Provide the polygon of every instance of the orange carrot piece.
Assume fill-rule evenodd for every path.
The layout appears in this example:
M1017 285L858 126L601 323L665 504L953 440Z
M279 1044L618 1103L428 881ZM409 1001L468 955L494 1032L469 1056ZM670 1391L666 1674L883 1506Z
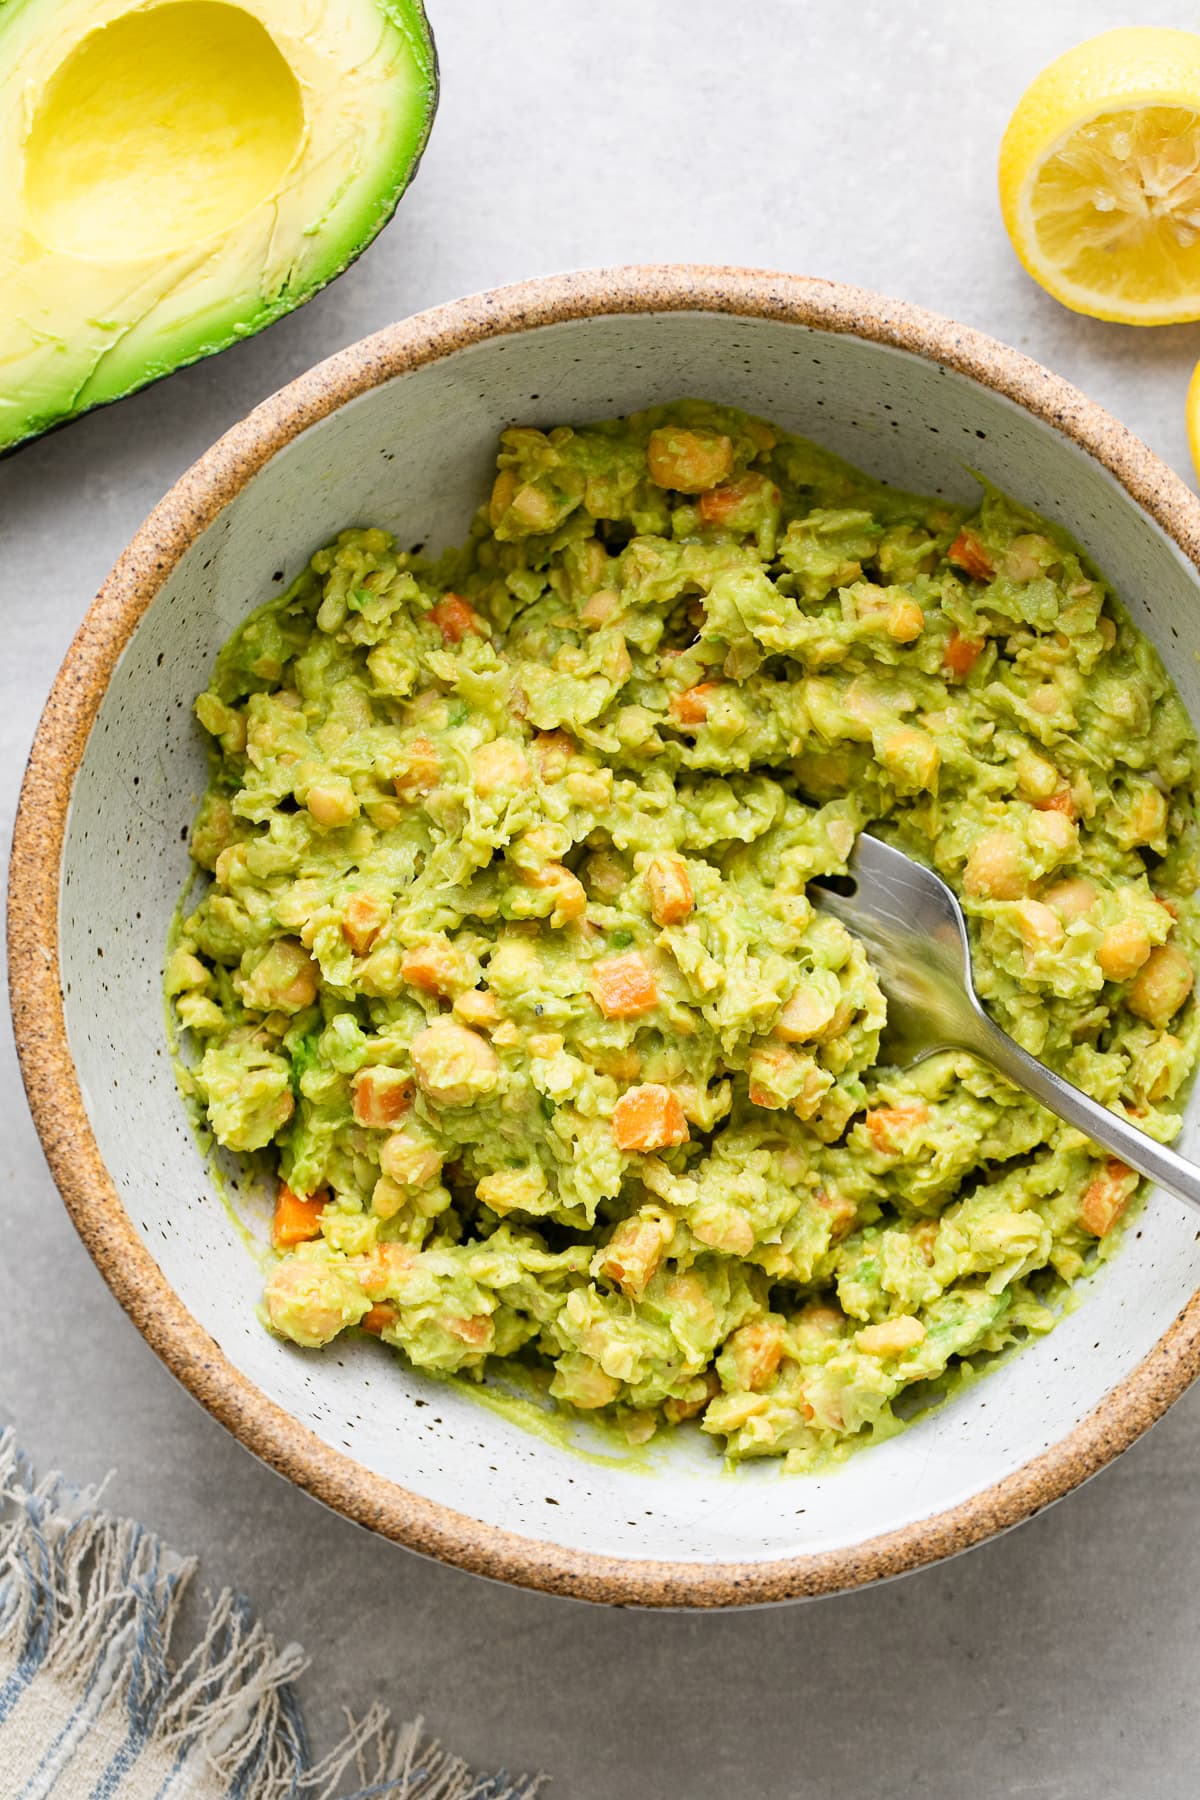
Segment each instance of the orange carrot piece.
M654 859L646 873L646 887L653 919L662 927L680 923L690 915L694 906L694 895L687 867L678 856L670 855Z
M308 1197L297 1195L286 1182L281 1181L278 1189L272 1225L272 1244L275 1249L282 1250L320 1236L320 1219L329 1195L327 1190L320 1190Z
M460 596L450 592L431 609L430 618L440 631L445 643L457 643L470 633L487 636L485 624L470 603Z
M537 769L543 780L551 781L560 779L575 751L575 742L568 733L560 729L538 732L533 739L532 750Z
M620 1150L651 1151L688 1142L689 1136L688 1125L679 1099L665 1086L652 1083L629 1089L615 1105L612 1120L614 1141Z
M1077 817L1077 813L1074 798L1070 788L1064 786L1048 797L1035 803L1036 809L1045 812L1053 811L1059 813L1072 820Z
M671 697L669 704L670 715L680 724L698 725L706 721L712 697L720 684L713 682L703 682Z
M479 1314L468 1317L458 1317L446 1316L442 1321L446 1330L470 1347L482 1348L488 1345L492 1340L494 1330L490 1315Z
M361 1320L360 1325L363 1330L374 1335L380 1335L385 1328L394 1323L398 1315L395 1307L385 1303L376 1303L371 1306Z
M943 664L950 673L958 679L964 679L969 675L985 646L985 639L965 636L953 629L943 655Z
M990 581L995 573L994 566L980 541L970 532L964 529L960 531L947 552L947 558L950 563L964 571L973 578L980 581Z
M1081 1201L1079 1217L1083 1227L1097 1237L1104 1237L1122 1213L1137 1186L1138 1178L1135 1172L1118 1158L1109 1158L1100 1174L1090 1183Z
M409 746L406 755L406 769L394 777L394 786L398 795L407 798L435 787L440 775L440 761L436 747L429 738L419 734Z
M779 490L763 475L750 471L738 479L703 493L699 498L698 509L703 524L719 526L724 524L745 504L764 496L778 501Z
M929 1117L929 1108L922 1101L907 1101L895 1107L887 1107L870 1110L865 1114L865 1124L875 1148L884 1154L898 1154L902 1147L900 1140L910 1129L926 1122Z
M431 994L447 995L453 984L452 958L446 943L431 943L411 948L405 952L400 962L400 973L407 983Z
M385 1065L363 1068L354 1076L352 1084L352 1109L355 1122L370 1129L386 1129L411 1108L413 1085L411 1078L401 1072Z
M390 916L389 908L381 899L369 893L358 892L350 895L343 907L341 926L343 935L356 955L363 955L369 950Z
M594 966L591 976L592 992L602 1012L609 1018L629 1017L648 1010L657 1003L658 993L654 977L641 955L635 951L600 960Z

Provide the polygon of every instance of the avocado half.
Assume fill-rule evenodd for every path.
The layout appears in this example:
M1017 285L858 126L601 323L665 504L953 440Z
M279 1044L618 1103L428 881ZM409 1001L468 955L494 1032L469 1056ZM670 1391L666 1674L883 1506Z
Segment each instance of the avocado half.
M172 0L137 6L126 0L0 0L0 452L256 332L303 303L346 268L388 222L418 163L437 107L437 67L432 37L419 0Z

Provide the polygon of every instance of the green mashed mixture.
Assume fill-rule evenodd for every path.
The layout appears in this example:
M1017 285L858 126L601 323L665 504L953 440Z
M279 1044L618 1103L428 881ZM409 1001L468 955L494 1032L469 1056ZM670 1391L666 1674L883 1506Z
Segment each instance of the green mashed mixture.
M867 824L937 868L964 899L986 1005L1025 1048L1161 1141L1174 1137L1200 1030L1190 1003L1198 916L1197 739L1155 652L1061 532L994 491L973 511L887 489L806 442L731 410L691 402L587 427L503 432L494 486L465 547L430 565L377 529L347 529L228 643L196 711L214 746L210 783L191 831L192 857L213 878L172 942L167 987L194 1052L180 1078L223 1147L267 1154L280 1180L264 1314L275 1332L314 1349L355 1328L373 1333L426 1371L477 1375L506 1357L541 1368L564 1407L603 1411L635 1442L691 1418L735 1459L774 1454L803 1469L889 1430L1010 1344L1047 1330L1136 1193L1137 1177L966 1054L941 1054L903 1073L878 1061L886 1004L860 945L805 897L811 878L839 874Z

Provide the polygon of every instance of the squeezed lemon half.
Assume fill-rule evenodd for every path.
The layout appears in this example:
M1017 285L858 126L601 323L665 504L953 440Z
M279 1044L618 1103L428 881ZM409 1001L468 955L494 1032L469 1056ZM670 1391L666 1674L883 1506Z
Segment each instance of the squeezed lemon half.
M1200 363L1198 363L1189 383L1186 401L1186 420L1189 445L1198 481L1200 481Z
M1200 35L1175 29L1133 27L1110 31L1075 47L1041 72L1022 96L1005 132L999 159L999 193L1004 222L1017 255L1030 275L1065 306L1094 317L1130 324L1154 325L1200 318Z

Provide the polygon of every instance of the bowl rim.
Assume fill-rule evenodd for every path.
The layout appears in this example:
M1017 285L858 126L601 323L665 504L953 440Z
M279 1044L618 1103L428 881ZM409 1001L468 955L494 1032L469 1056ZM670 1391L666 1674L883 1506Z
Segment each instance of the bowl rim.
M1074 387L1017 350L924 309L845 284L769 271L701 265L632 265L538 278L441 304L371 335L312 368L259 405L183 474L137 532L93 601L66 654L34 736L14 828L8 912L11 1005L17 1050L31 1112L53 1177L80 1236L112 1292L159 1357L195 1398L259 1458L333 1510L416 1551L509 1583L594 1601L655 1607L729 1607L824 1595L896 1576L965 1550L1037 1513L1104 1467L1152 1425L1200 1372L1200 1291L1191 1299L1143 1359L1068 1435L990 1487L942 1511L854 1545L762 1561L662 1561L584 1551L492 1526L403 1488L326 1443L274 1402L234 1366L178 1297L133 1226L92 1134L69 1046L60 984L58 898L71 791L112 672L144 613L188 547L264 464L300 433L376 385L486 340L600 315L682 312L766 318L892 346L959 373L1005 396L1072 441L1107 470L1200 570L1200 500L1144 443Z

